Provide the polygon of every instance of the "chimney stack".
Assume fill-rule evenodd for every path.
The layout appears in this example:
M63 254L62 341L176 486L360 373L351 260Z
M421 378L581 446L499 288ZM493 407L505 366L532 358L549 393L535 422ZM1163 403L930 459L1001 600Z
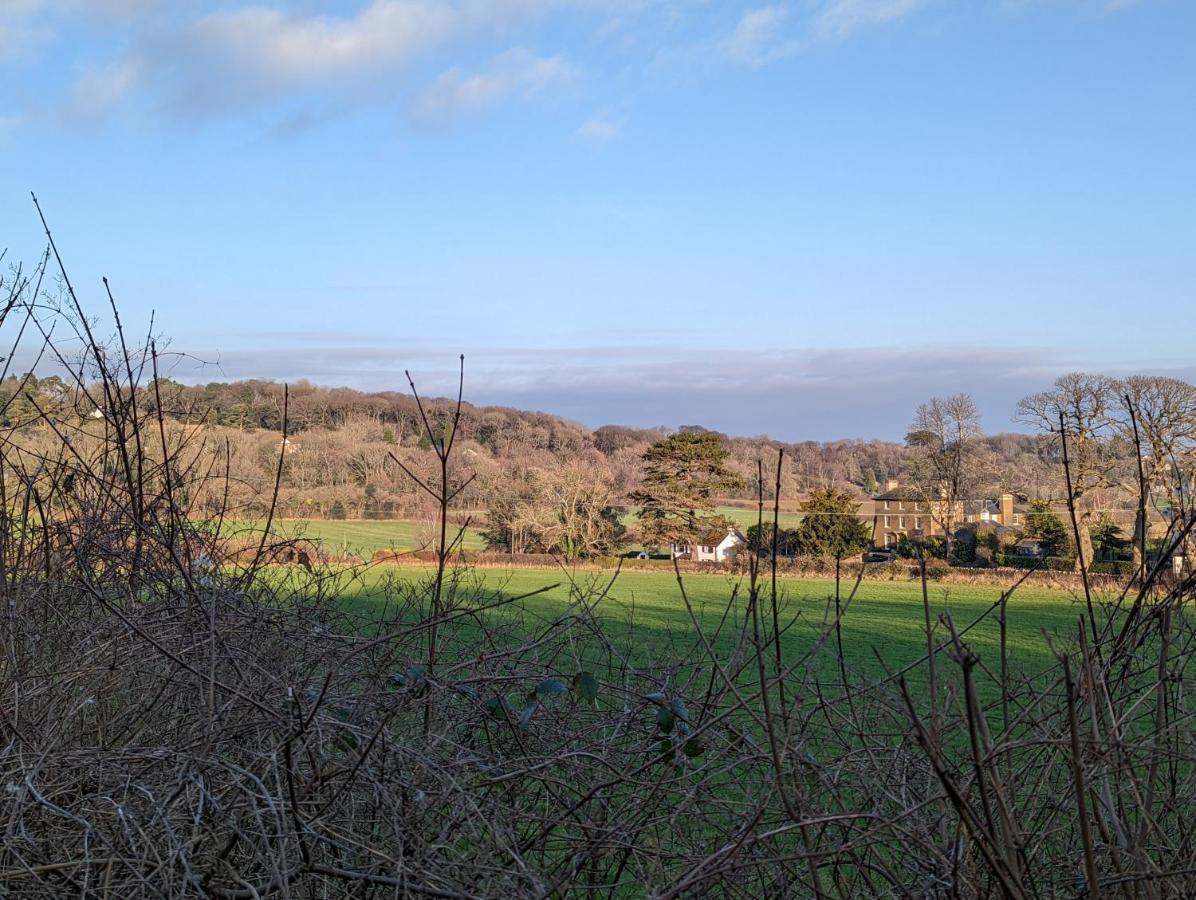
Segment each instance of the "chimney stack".
M1012 493L1006 492L1001 494L1000 499L1000 511L999 518L1000 524L1007 526L1014 526L1014 499Z

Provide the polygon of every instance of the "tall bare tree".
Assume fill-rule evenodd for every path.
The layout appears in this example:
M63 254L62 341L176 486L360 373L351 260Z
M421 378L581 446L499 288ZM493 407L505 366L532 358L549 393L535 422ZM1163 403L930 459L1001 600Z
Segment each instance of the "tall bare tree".
M1093 555L1089 524L1097 512L1097 498L1102 489L1115 486L1123 481L1117 470L1124 468L1125 454L1115 447L1117 383L1106 376L1082 373L1071 373L1057 378L1052 389L1025 397L1018 404L1017 419L1033 425L1051 436L1051 450L1062 460L1064 436L1066 440L1071 484L1071 499L1079 524L1079 554L1075 563L1078 570L1082 561L1091 562Z
M582 459L556 465L524 470L520 481L510 480L503 496L493 497L488 507L483 534L489 546L515 554L527 552L550 552L563 554L569 560L613 551L619 546L625 531L620 519L621 508L615 505L612 487L604 472Z
M979 464L982 457L984 435L977 406L970 394L962 393L945 398L933 397L918 407L906 438L907 445L913 452L911 471L915 488L928 505L932 519L944 531L949 552L953 542L955 529L961 520L963 503L968 489L978 473Z
M1194 510L1192 492L1196 479L1196 386L1175 378L1138 375L1123 379L1115 385L1118 403L1114 407L1113 421L1124 443L1134 448L1140 459L1143 485L1133 487L1153 496L1156 506L1164 506L1171 515L1186 518ZM1144 496L1138 508L1133 543L1136 563L1141 564L1148 526L1145 517L1149 496Z
M619 546L625 531L620 519L621 509L615 505L611 485L594 467L581 460L575 460L553 468L542 474L539 492L552 514L543 532L546 544L564 554L567 559L612 552Z

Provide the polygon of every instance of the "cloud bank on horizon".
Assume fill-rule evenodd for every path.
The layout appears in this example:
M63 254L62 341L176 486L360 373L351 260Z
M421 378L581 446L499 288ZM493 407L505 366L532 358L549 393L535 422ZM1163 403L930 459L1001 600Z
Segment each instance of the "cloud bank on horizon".
M713 3L699 0L0 0L0 236L11 258L36 259L40 238L26 202L30 187L41 194L79 285L109 275L130 320L156 318L175 344L222 363L214 377L268 377L400 389L399 371L427 362L433 384L458 348L472 354L476 401L544 409L588 421L650 425L693 421L735 432L797 437L899 436L912 406L931 393L972 390L995 430L1006 427L1015 399L1067 369L1191 371L1192 362L1196 121L1186 113L1196 79L1196 9L1177 0L790 0Z
M989 432L1025 430L1013 417L1018 399L1047 388L1058 375L1077 370L1101 372L1116 377L1137 372L1196 380L1196 366L1179 359L1154 358L1121 369L1063 347L936 346L866 347L834 349L801 348L757 352L748 360L735 351L689 351L660 347L589 346L564 349L476 347L465 353L465 397L470 403L542 411L590 425L619 424L640 427L701 425L741 436L763 435L789 441L856 438L902 440L916 406L928 396L966 391L976 397ZM302 380L369 391L407 391L405 368L425 396L452 396L457 388L458 356L449 341L384 342L368 335L283 333L251 335L250 348L166 354L168 375L186 383L261 378L294 383Z

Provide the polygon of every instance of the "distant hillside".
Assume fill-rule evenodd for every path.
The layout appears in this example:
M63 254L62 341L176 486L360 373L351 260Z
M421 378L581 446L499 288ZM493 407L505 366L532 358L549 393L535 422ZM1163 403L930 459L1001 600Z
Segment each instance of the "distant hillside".
M394 391L370 393L300 382L287 387L286 422L289 438L278 496L283 514L307 517L420 517L429 511L420 491L390 458L393 453L414 471L431 475L433 458L414 397ZM638 486L642 451L671 431L667 428L642 429L613 424L593 429L547 413L465 403L462 408L458 471L476 478L460 497L461 508L481 510L495 498L521 497L530 481L571 467L601 486L613 503L621 503ZM154 409L158 396L170 422L193 427L189 438L198 446L201 439L216 468L228 467L232 500L249 515L260 512L273 489L284 417L284 385L262 380L185 385L162 379L155 390L143 390L142 403ZM757 458L763 458L766 474L763 493L771 499L777 450L785 450L782 499L789 508L811 487L836 483L863 495L873 486L908 475L909 455L903 444L878 440L782 443L767 438L724 436L731 453L730 464L744 484L727 501L752 501L757 495ZM992 494L1008 488L1032 494L1058 494L1058 470L1044 461L1040 438L1021 434L1001 434L988 438L990 460L979 490ZM58 378L9 377L0 383L0 394L10 426L37 419L36 409L85 418L92 410ZM426 403L431 418L445 420L452 406L448 400L436 399Z

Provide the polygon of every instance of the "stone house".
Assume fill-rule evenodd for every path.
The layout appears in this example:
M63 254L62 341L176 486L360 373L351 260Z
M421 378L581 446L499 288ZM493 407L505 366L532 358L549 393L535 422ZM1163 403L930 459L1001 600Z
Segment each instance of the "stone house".
M886 484L886 489L861 505L859 516L869 524L875 521L874 545L894 548L903 536L909 539L932 536L946 536L941 521L947 518L947 502L941 499L929 500L914 488L902 486L896 479L890 479ZM956 523L961 524L965 521L963 501L955 501L953 514L950 518Z

